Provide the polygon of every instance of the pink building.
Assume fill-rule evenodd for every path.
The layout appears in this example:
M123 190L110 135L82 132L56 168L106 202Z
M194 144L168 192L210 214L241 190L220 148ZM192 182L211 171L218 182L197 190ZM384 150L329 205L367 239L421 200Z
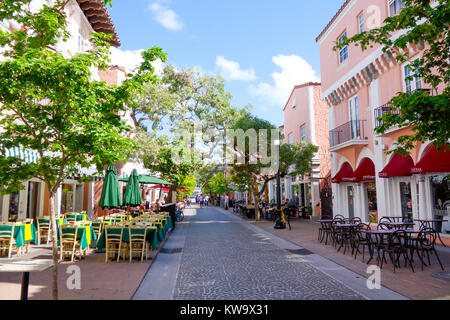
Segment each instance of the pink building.
M328 106L321 98L321 83L311 82L295 86L283 109L284 115L284 130L285 142L290 144L303 141L319 146L319 150L314 157L312 161L312 170L308 175L293 177L285 177L286 198L298 197L300 208L303 210L308 207L312 207L314 215L320 215L321 211L320 202L320 180L329 176L331 168L330 161L328 131L329 131L328 120Z
M397 63L393 56L394 52L383 53L382 47L375 45L363 52L360 48L352 45L333 52L334 45L346 38L380 25L386 17L397 14L403 6L402 0L347 0L316 39L320 48L322 89L322 97L329 106L331 168L333 179L333 213L351 217L359 217L366 222L371 221L376 222L381 216L401 216L417 219L447 215L450 202L447 181L450 168L450 152L436 153L429 142L419 143L407 158L385 154L393 147L399 136L412 132L409 127L403 128L393 128L383 135L374 134L374 130L379 124L378 118L391 107L387 104L397 92L411 92L425 87L423 81L417 77L412 81L404 80L411 72L408 68L409 63L421 55L424 43L410 44L408 48L409 61L403 64ZM443 225L444 230L449 230L448 225Z

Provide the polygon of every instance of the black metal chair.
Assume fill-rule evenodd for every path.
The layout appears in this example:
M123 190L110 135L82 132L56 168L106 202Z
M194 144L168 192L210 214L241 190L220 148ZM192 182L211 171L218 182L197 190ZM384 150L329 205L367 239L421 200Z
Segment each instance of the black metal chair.
M362 260L364 263L365 250L366 245L369 249L370 252L371 248L371 244L372 244L370 236L371 235L361 232L361 230L371 230L370 225L362 223L361 222L355 230L355 232L353 240L354 258L356 259L358 253L361 253L359 249L362 244ZM353 255L353 251L352 249L352 253Z
M329 240L327 239L332 237L332 223L330 222L321 222L320 221L321 225L319 228L318 241L322 243L325 238L325 245L327 245L328 241Z
M420 231L416 240L416 244L415 249L417 252L422 264L421 267L423 272L423 266L426 265L424 261L424 254L426 253L429 265L431 264L430 257L430 253L434 253L439 263L442 270L444 271L444 268L439 257L435 248L435 243L437 238L437 234L435 230L431 228L425 228Z
M403 255L405 262L405 268L408 263L414 273L414 269L412 265L412 261L408 254L409 246L409 240L408 236L404 230L397 230L389 236L387 246L383 248L383 258L381 262L381 269L383 265L383 261L385 257L385 253L388 253L393 264L394 268L394 272L395 274L397 263L400 269L400 265L399 260L401 255Z

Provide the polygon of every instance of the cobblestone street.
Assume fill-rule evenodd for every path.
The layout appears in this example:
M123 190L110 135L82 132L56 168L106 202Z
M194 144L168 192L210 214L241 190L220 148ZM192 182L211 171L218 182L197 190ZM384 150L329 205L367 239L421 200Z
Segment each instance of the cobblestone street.
M232 215L216 208L203 208L201 209L187 209L185 221L178 224L171 237L144 279L134 298L139 299L210 300L226 299L239 300L267 299L271 300L324 299L336 300L341 299L351 300L372 299L399 299L403 297L383 288L381 292L373 293L365 287L365 279L355 274L346 275L347 270L340 271L339 266L327 261L319 268L312 262L321 258L304 249L281 242L279 238L270 236L263 231ZM168 271L169 262L163 256L180 256L173 264L177 264L172 271ZM344 278L338 280L321 270L334 270L339 272ZM342 282L351 277L362 288L358 290ZM165 286L174 287L166 293L163 297L159 289ZM161 277L165 270L165 274L172 273L172 280ZM158 262L161 258L164 263L163 270L158 268ZM176 236L183 233L184 240Z

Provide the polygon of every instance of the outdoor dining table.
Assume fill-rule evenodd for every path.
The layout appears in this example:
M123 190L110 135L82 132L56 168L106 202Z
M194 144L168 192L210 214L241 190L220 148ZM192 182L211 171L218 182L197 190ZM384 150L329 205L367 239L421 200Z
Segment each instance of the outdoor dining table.
M157 227L147 227L146 240L151 246L151 250L155 250L156 248L161 242L158 238L157 233ZM101 251L105 248L106 244L106 240L105 229L103 229L101 234L97 242L97 251ZM129 243L129 227L123 227L122 241ZM113 234L120 234L121 228L111 229L108 231ZM143 228L130 229L134 232L139 232L139 230L145 230L143 226ZM141 232L142 235L142 231Z
M93 240L97 240L97 238L93 229L92 226L73 226L68 227L61 227L62 230L70 232L74 232L76 228L78 228L77 235L77 240L80 240L80 244L82 249L84 250L88 248L91 244ZM58 228L58 246L59 244L59 230Z
M0 225L0 230L4 231L8 231L14 229L13 237L14 237L16 244L16 245L19 249L25 245L26 244L32 242L37 243L36 233L36 229L34 225L32 224L16 224L14 225Z
M413 222L384 222L382 223L392 227L393 228L398 230L401 229L415 226Z
M373 245L375 245L378 249L383 244L385 239L389 239L390 236L398 230L391 229L387 230L377 230L369 229L371 230L364 229L359 231L369 236L374 235L376 240L374 241L376 242L370 241L369 242L369 248L370 258L367 263L368 265L373 258L373 252L374 254ZM400 230L403 231L408 235L410 240L413 240L412 235L421 232L413 229L407 229L405 230ZM380 255L378 250L377 255L377 261L381 260L380 259Z

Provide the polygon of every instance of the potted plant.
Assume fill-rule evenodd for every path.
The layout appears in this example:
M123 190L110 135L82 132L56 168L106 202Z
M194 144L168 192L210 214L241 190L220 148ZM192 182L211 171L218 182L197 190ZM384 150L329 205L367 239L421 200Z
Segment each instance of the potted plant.
M310 219L312 215L312 213L313 211L311 206L307 206L309 207L306 207L306 213L308 218Z

